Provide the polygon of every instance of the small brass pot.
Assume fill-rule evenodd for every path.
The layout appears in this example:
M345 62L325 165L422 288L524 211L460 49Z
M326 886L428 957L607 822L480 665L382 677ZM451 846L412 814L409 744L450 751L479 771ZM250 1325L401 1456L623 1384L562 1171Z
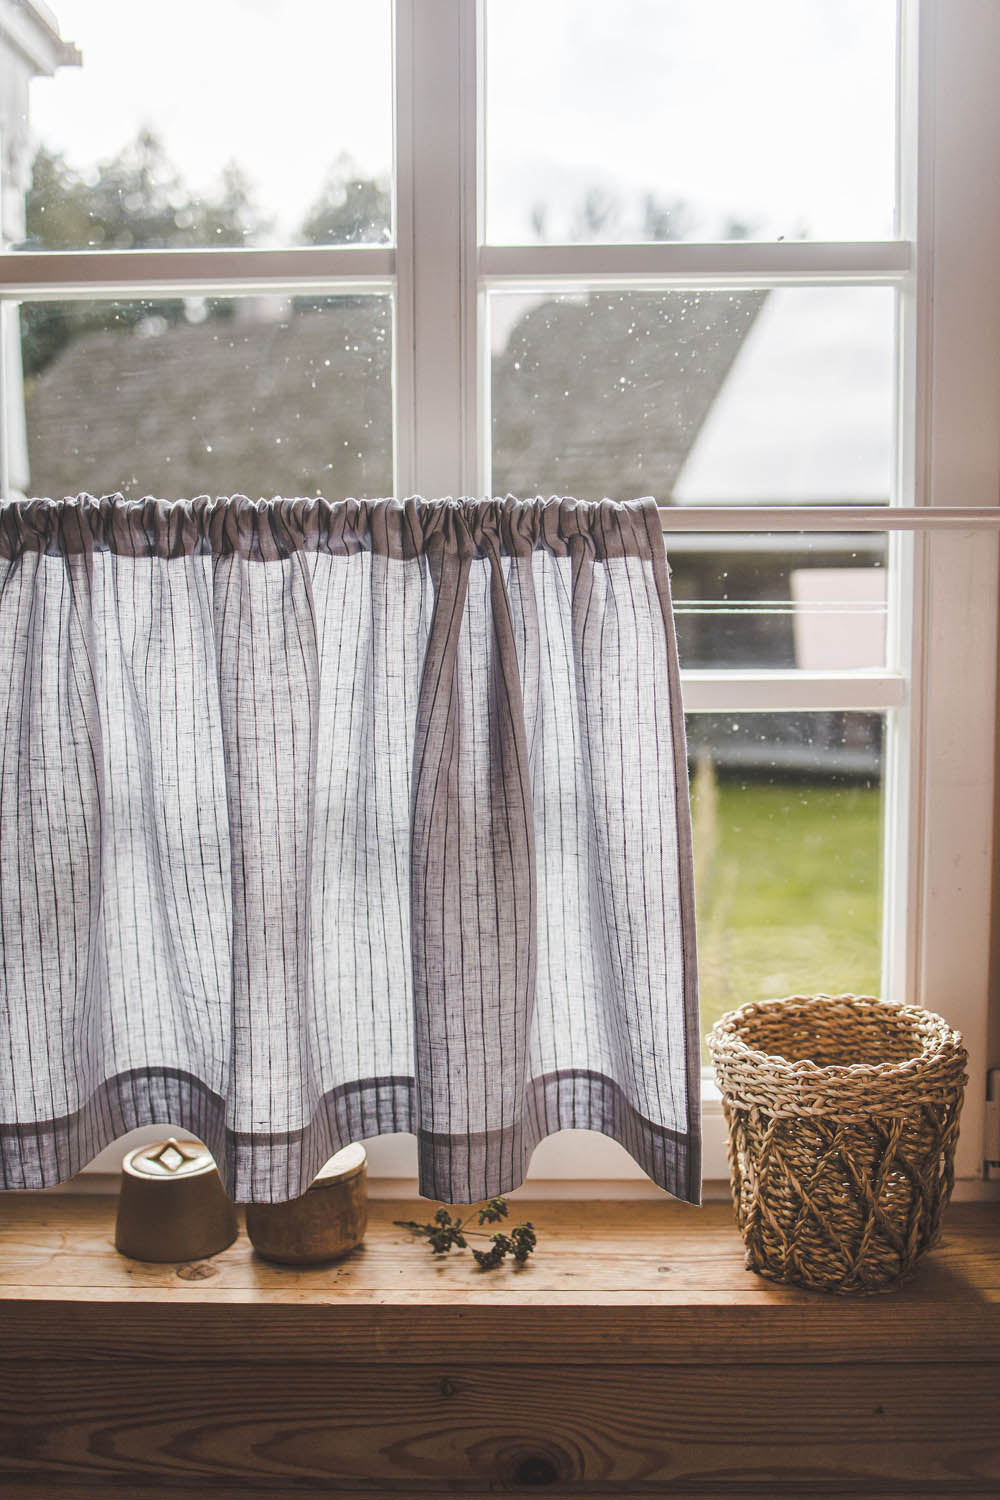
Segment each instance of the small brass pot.
M324 1166L303 1195L290 1201L276 1204L249 1204L246 1210L246 1226L249 1237L257 1253L268 1260L291 1265L309 1265L340 1258L361 1243L367 1224L367 1193L366 1152L361 1144L352 1144L335 1154Z
M171 1262L203 1259L225 1249L238 1235L238 1223L234 1207L224 1189L212 1155L200 1142L169 1140L138 1148L124 1156L114 1244L121 1254L149 1262Z

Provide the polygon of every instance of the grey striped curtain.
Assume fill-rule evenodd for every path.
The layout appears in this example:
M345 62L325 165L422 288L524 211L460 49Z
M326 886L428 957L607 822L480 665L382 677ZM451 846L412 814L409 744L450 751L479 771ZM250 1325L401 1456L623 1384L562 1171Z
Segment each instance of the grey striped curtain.
M349 1141L395 1131L416 1133L422 1194L450 1201L474 1201L516 1187L540 1138L565 1127L594 1129L619 1140L658 1184L688 1201L699 1198L699 1063L691 857L683 723L663 539L652 502L211 500L175 503L86 497L0 506L0 1143L3 1186L36 1188L68 1178L113 1139L139 1125L167 1122L198 1134L214 1153L228 1191L239 1201L281 1201L301 1194L326 1158Z

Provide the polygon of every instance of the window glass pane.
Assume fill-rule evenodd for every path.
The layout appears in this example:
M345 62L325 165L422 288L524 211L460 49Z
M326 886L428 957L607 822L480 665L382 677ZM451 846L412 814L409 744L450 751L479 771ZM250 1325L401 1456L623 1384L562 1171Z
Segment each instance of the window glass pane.
M83 491L178 499L200 494L367 496L392 494L391 311L387 296L292 298L272 297L106 302L27 303L21 307L22 348L26 373L23 427L12 405L10 458L13 487L31 494L58 497Z
M894 292L887 288L792 288L775 290L597 291L559 294L493 293L491 297L493 492L574 494L582 498L656 496L660 503L878 503L890 500L894 462Z
M389 238L392 147L390 0L286 0L280 7L257 0L177 0L157 10L132 0L58 0L61 36L76 43L82 60L33 79L18 120L5 122L5 136L13 128L27 167L37 147L26 225L28 248L266 245L384 241Z
M883 238L894 232L895 0L622 0L611 6L577 0L487 0L487 236L490 242Z
M819 992L881 994L881 952L883 715L844 713L688 715L687 724L691 764L702 1027L706 1032L722 1013L747 1001Z
M712 536L679 533L665 534L682 667L693 668L797 668L811 672L884 667L886 659L887 551L885 534L720 534Z

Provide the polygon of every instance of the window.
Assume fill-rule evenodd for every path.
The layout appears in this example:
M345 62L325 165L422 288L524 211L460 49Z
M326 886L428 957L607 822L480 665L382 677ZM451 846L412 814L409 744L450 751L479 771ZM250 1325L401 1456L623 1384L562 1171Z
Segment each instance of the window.
M981 1177L984 1071L995 1047L989 1003L998 569L995 529L903 531L890 524L894 506L997 506L1000 475L999 106L990 76L1000 45L1000 13L990 0L625 0L613 6L518 0L292 0L276 29L258 7L225 0L209 9L177 0L173 31L149 49L149 17L120 0L60 6L59 21L83 60L37 12L31 97L7 100L3 297L3 493L122 489L127 493L501 493L654 494L665 507L693 767L704 1022L745 998L821 988L871 991L930 1005L963 1029L973 1061L957 1170ZM539 1148L535 1174L617 1175L617 1148L555 1140ZM689 506L743 507L742 531L692 530ZM708 1101L705 1175L725 1175L721 1118ZM853 504L864 521L830 523L824 509ZM405 1176L407 1159L385 1145L385 1171ZM814 508L778 529L774 509Z

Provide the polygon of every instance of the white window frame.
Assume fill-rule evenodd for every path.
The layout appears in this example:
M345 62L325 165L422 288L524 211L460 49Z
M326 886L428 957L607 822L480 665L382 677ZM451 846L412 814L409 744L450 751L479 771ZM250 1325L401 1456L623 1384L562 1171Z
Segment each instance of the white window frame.
M1000 95L993 76L1000 56L1000 4L995 0L899 0L900 161L897 238L879 242L485 246L483 234L484 0L395 0L395 247L78 252L0 255L0 323L7 324L19 299L256 292L385 293L394 300L395 493L489 494L489 386L485 301L491 289L527 288L842 285L895 287L900 299L897 505L1000 511ZM885 777L887 893L884 922L884 994L938 1009L962 1030L970 1055L970 1079L956 1166L968 1196L982 1190L986 1068L1000 1057L992 999L999 544L996 527L891 532L890 640L885 671L857 673L702 671L681 673L686 707L691 711L845 709L891 712ZM532 1176L601 1179L642 1178L618 1147L572 1131L539 1147ZM705 1104L705 1177L726 1176L721 1109L710 1085ZM413 1176L411 1151L396 1137L371 1146L371 1169L397 1181ZM816 509L799 513L802 531L830 530L829 516ZM5 457L0 451L0 488L9 494ZM744 530L765 529L749 507ZM108 1152L94 1166L111 1170Z

